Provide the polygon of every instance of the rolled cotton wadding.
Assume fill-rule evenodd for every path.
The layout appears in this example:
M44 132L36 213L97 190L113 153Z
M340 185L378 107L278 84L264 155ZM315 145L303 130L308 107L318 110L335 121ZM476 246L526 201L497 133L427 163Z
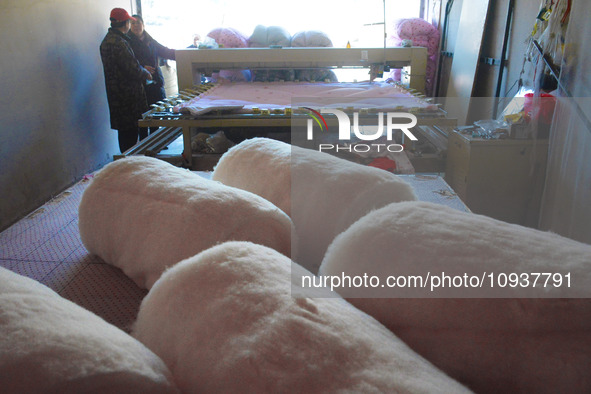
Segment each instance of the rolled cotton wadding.
M212 174L212 180L218 181L224 184L252 192L268 200L289 215L291 214L291 145L279 141L266 138L255 138L246 140L231 148L221 157Z
M0 267L0 386L4 394L39 393L173 393L177 392L168 369L159 357L135 339L92 313L65 299L40 283Z
M250 191L267 199L291 216L299 241L298 253L294 259L315 274L329 244L335 237L368 212L393 202L412 200L417 200L412 187L394 174L375 168L362 165L335 157L329 154L302 148L267 138L253 138L236 145L223 155L214 170L212 178L228 185Z
M429 203L407 202L387 206L368 214L338 236L330 246L320 269L320 275L339 278L363 275L380 277L380 284L395 283L400 287L350 288L336 289L352 303L381 322L419 353L456 379L478 392L590 392L591 385L591 301L588 295L591 288L591 247L556 235ZM426 281L426 288L421 288L420 280L442 276L442 272L449 278L454 278L437 287L430 287L435 281ZM474 278L485 279L481 288ZM515 275L520 275L517 282L511 282ZM401 298L406 294L417 298ZM451 298L427 298L423 297L455 297ZM554 295L559 298L541 298Z
M312 275L272 249L246 242L228 242L214 247L182 262L167 270L155 284L142 303L133 332L134 336L149 347L168 364L181 391L237 393L371 392L392 393L397 392L459 393L468 391L443 374L415 353L379 323L340 298L292 298L292 270L307 275Z
M165 268L223 241L232 240L246 240L266 245L286 255L290 255L291 220L286 214L268 201L252 193L220 184L157 159L146 157L130 157L109 164L97 174L85 191L79 209L79 225L81 238L88 251L99 256L106 262L120 268L140 287L149 289Z

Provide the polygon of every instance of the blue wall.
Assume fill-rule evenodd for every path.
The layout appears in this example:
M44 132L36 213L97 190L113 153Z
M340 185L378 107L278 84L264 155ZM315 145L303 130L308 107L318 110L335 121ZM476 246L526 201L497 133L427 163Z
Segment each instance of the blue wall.
M111 8L118 6L130 9L130 2L112 1L91 2L85 1L53 1L3 0L0 9L0 28L3 36L0 42L0 188L0 231L29 213L88 173L111 161L113 154L118 152L116 132L110 129L102 66L98 47L109 26L108 14Z

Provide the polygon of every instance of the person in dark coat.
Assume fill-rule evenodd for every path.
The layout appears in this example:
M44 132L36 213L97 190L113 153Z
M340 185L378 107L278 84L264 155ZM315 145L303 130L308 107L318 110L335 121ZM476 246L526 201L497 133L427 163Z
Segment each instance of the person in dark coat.
M144 87L146 92L147 102L150 105L162 100L166 97L163 74L160 68L160 59L167 59L175 60L175 50L162 45L159 43L146 32L143 19L140 15L133 15L134 20L131 23L131 28L127 35L130 37L130 43L136 57L142 66L152 71L153 80L148 82ZM145 129L140 131L141 135L147 135L147 130Z
M160 68L160 59L166 59L175 60L175 50L162 45L149 35L145 30L144 21L140 15L133 15L134 20L131 24L131 28L129 34L131 47L134 51L136 57L142 66L149 66L155 69L153 76L153 83L146 85L146 91L148 106L156 102L165 98L164 80L162 72Z
M110 13L111 27L100 45L100 52L104 70L107 97L109 106L111 127L118 131L119 146L122 153L136 144L140 136L138 122L144 112L148 111L144 82L153 79L151 70L142 67L136 58L127 35L133 19L123 8L114 8Z

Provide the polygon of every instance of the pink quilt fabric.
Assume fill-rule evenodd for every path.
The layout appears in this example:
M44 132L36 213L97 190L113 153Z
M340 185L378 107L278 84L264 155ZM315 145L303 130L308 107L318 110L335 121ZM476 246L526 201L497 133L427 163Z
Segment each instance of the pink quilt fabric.
M299 106L321 104L325 107L342 108L352 107L361 108L380 108L389 110L418 109L426 111L435 111L438 107L423 100L415 97L404 89L400 87L386 82L330 83L287 82L225 82L217 85L201 95L179 105L175 107L173 111L197 115L208 112L208 108L235 110L239 113L253 113L254 108L271 110L291 107L293 98L297 99ZM339 103L340 98L344 100Z
M427 47L428 56L426 74L426 86L425 84L426 95L430 96L433 92L438 49L439 49L439 33L438 29L428 22L420 18L411 18L409 19L402 19L395 22L393 30L393 34L389 37L388 42L389 46L397 47L402 46L402 41L407 39L412 41L413 46ZM398 81L401 79L401 69L395 69L391 74L391 78Z
M248 48L248 38L238 30L233 28L216 28L208 33L207 35L216 41L220 47L229 48ZM220 70L220 72L212 75L213 80L216 81L223 79L236 82L241 81L250 81L250 70Z

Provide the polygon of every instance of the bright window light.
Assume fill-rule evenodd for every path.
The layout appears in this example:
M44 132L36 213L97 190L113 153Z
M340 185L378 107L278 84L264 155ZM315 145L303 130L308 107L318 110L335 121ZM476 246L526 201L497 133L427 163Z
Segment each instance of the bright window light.
M280 26L287 30L292 36L300 31L318 30L327 34L334 46L344 48L348 43L353 47L384 47L384 19L386 23L386 37L391 36L395 21L406 18L420 17L422 0L366 0L362 2L358 0L301 0L278 5L278 0L257 0L253 1L231 0L141 0L141 9L147 32L160 43L171 48L181 49L193 44L193 38L196 33L203 39L213 29L224 27L236 29L247 37L251 35L257 25L270 26ZM363 81L369 78L368 70L358 69L339 69L334 71L340 81ZM168 83L167 94L176 92L173 83ZM172 79L176 79L175 62L168 62L172 67Z
M348 42L354 47L382 47L384 43L384 4L383 0L302 0L295 2L286 2L280 5L277 0L259 0L255 1L229 0L142 0L141 5L147 31L159 42L171 48L184 48L192 44L194 34L199 34L203 37L212 30L219 27L230 27L238 30L249 38L257 25L272 26L281 26L291 34L306 30L321 30L330 37L335 47L345 47ZM385 0L386 34L390 35L391 27L395 20L419 16L421 0Z

